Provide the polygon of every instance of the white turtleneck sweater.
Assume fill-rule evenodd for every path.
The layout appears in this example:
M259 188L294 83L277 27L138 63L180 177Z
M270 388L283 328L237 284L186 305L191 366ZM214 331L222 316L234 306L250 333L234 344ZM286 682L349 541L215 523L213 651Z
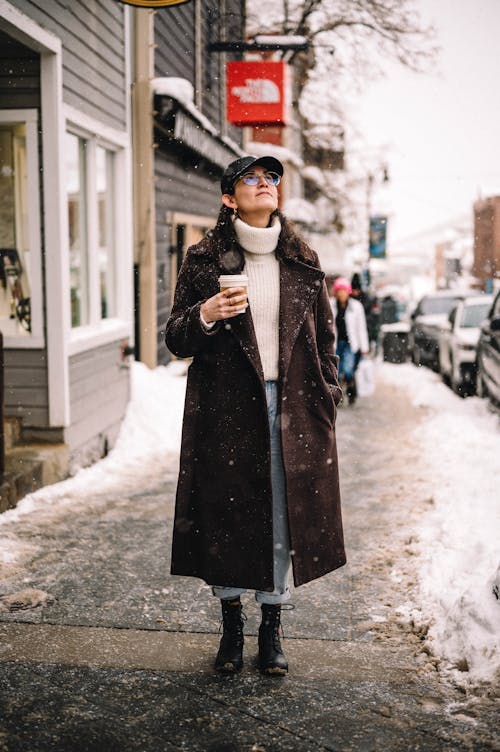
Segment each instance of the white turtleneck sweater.
M234 219L234 227L239 243L244 250L245 260L244 272L248 275L248 297L265 380L278 380L280 283L279 262L274 253L281 230L280 221L276 216L271 227L261 228L250 226L239 218Z

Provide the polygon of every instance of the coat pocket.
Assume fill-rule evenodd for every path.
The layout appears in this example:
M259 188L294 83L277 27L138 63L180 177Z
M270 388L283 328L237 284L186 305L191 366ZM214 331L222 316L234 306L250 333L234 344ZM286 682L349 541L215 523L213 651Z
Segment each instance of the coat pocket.
M312 391L306 397L308 411L323 422L327 422L331 428L335 424L337 410L332 387L327 383L322 374L318 377L317 375L311 378Z

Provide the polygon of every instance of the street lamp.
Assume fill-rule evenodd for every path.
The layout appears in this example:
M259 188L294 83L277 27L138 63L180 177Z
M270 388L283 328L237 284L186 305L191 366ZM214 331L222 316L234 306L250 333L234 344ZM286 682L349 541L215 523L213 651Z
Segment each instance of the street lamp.
M387 216L383 215L372 216L372 197L376 176L370 171L367 176L366 205L368 240L368 253L366 269L366 279L368 287L370 284L370 262L372 258L386 258L386 250ZM382 165L380 169L382 173L382 183L386 184L390 181L389 172L387 165Z
M371 209L373 189L374 184L375 180L375 176L371 171L367 176L367 195L366 200L367 212L368 220L371 214ZM381 169L382 173L382 181L385 185L390 182L389 170L387 165L382 165Z

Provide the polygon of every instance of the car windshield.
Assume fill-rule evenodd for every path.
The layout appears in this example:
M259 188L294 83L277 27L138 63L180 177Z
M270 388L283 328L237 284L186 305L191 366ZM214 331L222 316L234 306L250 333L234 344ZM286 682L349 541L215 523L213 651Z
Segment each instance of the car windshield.
M491 303L482 303L480 304L472 305L464 307L460 324L460 327L466 328L473 327L479 327L487 316Z
M423 299L419 307L420 309L420 315L425 315L442 314L447 315L461 298L447 297L429 297Z

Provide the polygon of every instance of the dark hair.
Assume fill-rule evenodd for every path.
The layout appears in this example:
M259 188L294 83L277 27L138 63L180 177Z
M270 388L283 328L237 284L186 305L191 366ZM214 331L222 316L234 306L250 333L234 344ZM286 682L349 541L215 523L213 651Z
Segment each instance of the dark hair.
M352 290L357 290L361 291L362 289L362 285L361 278L359 274L360 273L355 272L352 276L351 282L351 286Z
M220 210L215 227L212 232L212 237L216 244L218 259L221 267L229 273L239 273L244 267L244 252L238 242L233 223L233 210L223 204ZM276 254L278 258L299 260L308 263L315 261L316 256L288 219L283 214L280 210L276 209L270 216L270 222L276 216L280 219L281 229L276 250Z

